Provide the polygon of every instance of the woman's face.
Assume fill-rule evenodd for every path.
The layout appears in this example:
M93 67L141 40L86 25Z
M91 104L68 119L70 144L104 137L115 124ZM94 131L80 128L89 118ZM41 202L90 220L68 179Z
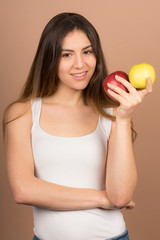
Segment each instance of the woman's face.
M62 43L62 49L58 70L58 75L60 82L58 83L62 86L63 86L77 90L82 90L86 88L95 70L96 64L96 58L93 52L92 46L90 41L84 32L79 30L75 30L67 34Z

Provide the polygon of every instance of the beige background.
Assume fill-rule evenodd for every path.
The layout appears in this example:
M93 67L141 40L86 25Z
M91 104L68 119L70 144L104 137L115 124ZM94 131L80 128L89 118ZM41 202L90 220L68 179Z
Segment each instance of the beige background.
M139 175L139 179L134 198L136 202L136 208L131 211L123 211L125 219L131 235L131 240L143 240L160 239L160 186L159 182L160 160L160 111L159 107L160 99L160 69L159 65L160 55L160 4L159 0L136 0L132 1L126 0L117 1L113 0L82 0L78 1L70 0L42 0L29 0L25 1L21 0L1 0L0 20L1 28L0 47L1 45L0 64L1 68L0 87L0 117L7 104L18 96L20 90L24 83L34 56L41 33L47 22L55 15L64 11L73 11L81 14L88 18L96 28L100 35L109 71L122 70L128 72L132 65L144 62L148 62L154 66L157 74L157 78L154 87L153 94L147 97L143 103L136 111L134 115L135 128L138 133L138 137L135 143L135 153ZM0 184L0 238L4 240L27 240L32 239L33 234L32 227L33 223L32 216L32 208L28 206L16 205L13 201L6 175L4 153L3 155L2 137L1 139Z

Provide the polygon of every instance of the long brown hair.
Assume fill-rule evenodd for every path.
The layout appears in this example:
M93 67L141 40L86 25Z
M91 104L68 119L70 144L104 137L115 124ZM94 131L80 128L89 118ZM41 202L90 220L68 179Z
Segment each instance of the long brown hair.
M92 105L100 115L104 116L113 120L116 118L104 112L104 107L115 107L120 104L110 99L106 94L103 88L103 80L108 74L104 57L100 41L98 34L96 30L90 22L84 17L78 14L74 13L61 13L52 18L48 23L44 29L41 36L36 54L34 59L27 79L22 90L20 95L18 99L9 105L6 109L4 114L3 125L3 130L8 122L5 121L5 117L8 110L14 103L21 102L27 102L27 101L38 97L51 96L56 92L58 85L59 80L57 75L59 62L61 54L61 48L62 42L65 36L70 32L74 30L80 30L84 32L87 36L91 43L97 62L95 71L88 85L84 90L84 100L87 105ZM17 118L10 120L12 121Z

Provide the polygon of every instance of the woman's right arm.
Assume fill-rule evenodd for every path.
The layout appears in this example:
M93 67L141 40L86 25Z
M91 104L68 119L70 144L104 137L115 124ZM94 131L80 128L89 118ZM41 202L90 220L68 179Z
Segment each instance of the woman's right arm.
M109 200L105 191L100 191L93 189L77 188L67 187L42 180L38 178L34 175L34 163L31 144L31 137L32 115L30 107L30 103L17 103L12 106L9 110L7 118L7 121L11 120L20 115L28 108L29 110L19 118L7 124L6 133L6 150L7 168L8 176L12 192L16 203L23 204L31 205L54 210L77 210L94 208L98 207L108 209L113 209L114 205Z

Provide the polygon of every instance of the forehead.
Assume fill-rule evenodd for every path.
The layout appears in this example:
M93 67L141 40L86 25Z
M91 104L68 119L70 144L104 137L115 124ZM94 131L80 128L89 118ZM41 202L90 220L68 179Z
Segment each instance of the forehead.
M65 48L70 49L83 48L87 46L87 45L91 45L91 43L87 36L83 31L79 30L75 30L71 32L66 35L62 42L62 49Z

